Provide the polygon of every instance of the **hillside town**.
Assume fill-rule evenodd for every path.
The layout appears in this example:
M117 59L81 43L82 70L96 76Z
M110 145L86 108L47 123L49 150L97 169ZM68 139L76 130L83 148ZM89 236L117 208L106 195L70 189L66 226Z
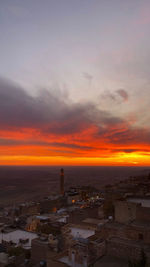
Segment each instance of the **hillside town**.
M65 178L63 169L60 170L60 190L57 195L52 193L41 201L21 203L1 209L0 214L0 267L8 266L21 267L41 267L63 267L67 266L76 267L86 267L91 266L96 267L101 266L105 267L150 266L150 175L131 177L114 184L110 184L99 190L87 185L83 186L73 187L66 191L64 184Z

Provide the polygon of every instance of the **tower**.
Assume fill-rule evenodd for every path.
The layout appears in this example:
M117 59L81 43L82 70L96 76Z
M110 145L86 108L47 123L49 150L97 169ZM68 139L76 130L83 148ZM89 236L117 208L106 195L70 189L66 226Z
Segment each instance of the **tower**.
M60 194L63 195L64 195L64 170L65 169L61 168L60 173Z

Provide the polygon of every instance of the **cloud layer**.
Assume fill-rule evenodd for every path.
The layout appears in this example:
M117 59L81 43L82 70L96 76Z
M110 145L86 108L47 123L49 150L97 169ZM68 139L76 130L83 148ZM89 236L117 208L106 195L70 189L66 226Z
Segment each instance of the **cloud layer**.
M64 95L52 93L46 90L41 90L38 96L34 97L30 96L26 91L4 80L0 80L0 121L1 129L14 128L26 128L31 127L42 131L47 133L64 134L64 135L69 134L80 132L89 127L93 124L100 128L105 127L112 125L117 125L122 123L122 119L118 117L113 116L108 112L98 109L93 103L77 104L71 103L69 99L65 99Z
M149 128L136 127L126 118L116 116L108 111L99 109L101 108L93 103L72 103L69 98L59 92L55 93L54 91L41 90L38 95L34 97L30 95L24 90L15 84L3 79L0 79L0 148L6 153L13 147L17 150L21 151L21 147L25 147L37 149L39 147L50 156L52 156L54 152L59 155L66 153L70 153L75 156L92 157L98 157L100 155L105 158L120 153L130 154L136 152L150 153L150 132ZM116 90L114 98L118 96L124 101L128 101L128 95L126 91L122 89ZM7 146L7 151L3 150Z

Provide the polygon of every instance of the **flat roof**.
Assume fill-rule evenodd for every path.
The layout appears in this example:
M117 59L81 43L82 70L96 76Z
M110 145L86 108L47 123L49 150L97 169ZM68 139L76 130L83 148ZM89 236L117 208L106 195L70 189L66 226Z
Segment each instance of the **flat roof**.
M96 224L96 225L100 223L102 223L102 221L98 219L92 218L87 218L85 219L81 222L92 224Z
M142 207L149 207L150 209L150 197L149 199L147 198L142 198L132 197L128 197L127 200L129 202L136 203L140 203Z
M9 242L11 241L17 244L18 246L20 242L20 239L25 240L29 239L28 240L25 244L22 244L23 249L24 248L28 248L27 249L31 248L31 241L39 236L35 233L30 232L22 230L14 230L16 231L12 231L7 233L0 233L0 242L2 242L2 240Z
M71 266L72 267L72 266L79 267L83 267L83 264L75 263L77 262L74 263L70 260L68 256L65 256L61 258L60 257L59 261L66 264L67 266Z
M82 228L74 227L70 227L71 231L71 235L75 238L79 238L79 237L83 238L87 238L95 234L95 231L90 229Z
M36 218L40 220L49 220L50 219L49 216L41 215L37 215Z

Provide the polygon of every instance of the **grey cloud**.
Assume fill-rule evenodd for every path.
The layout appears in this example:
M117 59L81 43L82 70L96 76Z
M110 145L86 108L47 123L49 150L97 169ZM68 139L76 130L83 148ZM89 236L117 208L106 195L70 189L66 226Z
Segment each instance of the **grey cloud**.
M23 89L3 80L0 80L0 122L1 128L20 127L31 127L47 129L53 130L52 124L57 122L58 125L63 122L72 120L74 123L74 131L76 125L76 130L78 130L78 125L81 123L79 118L84 117L85 108L79 105L67 105L62 97L63 96L59 97L43 89L37 97L29 96ZM57 125L54 127L57 128ZM65 129L65 122L64 127Z
M117 144L127 145L139 144L150 144L150 131L149 129L137 128L130 128L127 124L128 128L125 129L120 131L120 129L117 130L113 132L112 133L111 131L107 137L110 143Z
M59 154L59 156L63 156L65 154L70 156L68 157L76 157L77 155L81 155L81 153L77 153L74 151L67 150L63 150L59 149L60 150L56 149L47 149L51 152L57 153L57 157Z
M105 101L109 103L115 102L115 104L119 104L123 102L128 101L129 97L129 96L126 90L122 89L119 89L113 92L107 91L106 91L99 97L101 98Z
M84 78L88 80L90 83L92 81L93 77L92 75L86 72L83 72L83 74Z
M82 149L87 150L85 149L90 150L94 148L95 149L94 147L86 146L79 145L75 144L71 144L67 143L68 144L64 143L59 143L55 142L50 144L52 144L52 145L56 147L56 146L61 147L69 148Z
M119 153L117 152L120 152L131 153L139 151L142 151L138 149L131 149L133 148L129 149L125 149L123 148L121 149L113 149L110 151L114 153L115 152ZM144 149L144 151L145 151L145 150Z
M75 149L86 150L90 150L94 148L95 149L94 147L81 145L69 143L55 142L49 142L38 140L20 140L4 138L0 138L0 146L14 146L31 145L52 147L58 147Z
M0 129L29 128L33 128L38 129L46 133L63 134L67 134L78 133L82 130L85 129L93 124L104 127L110 124L116 124L120 123L120 119L113 116L108 112L103 111L98 109L93 103L77 104L70 103L70 100L65 98L62 94L58 95L46 90L41 90L38 96L34 97L30 96L27 92L18 86L3 79L0 79Z
M7 81L0 79L0 130L20 130L26 128L32 128L46 135L50 133L60 136L60 135L79 134L84 130L86 130L93 126L96 127L96 131L93 135L93 138L100 140L101 138L107 142L115 144L121 144L142 143L140 144L150 143L150 130L147 129L131 127L128 121L117 116L113 116L110 112L98 109L96 105L92 103L79 104L71 103L69 99L62 95L61 93L57 94L42 89L39 94L35 97L30 96L27 92L18 86ZM92 147L82 146L79 144L60 143L58 138L58 142L52 143L51 140L47 142L36 140L32 140L24 141L24 145L54 146L76 149L93 149ZM17 140L2 140L1 138L0 143L1 146L21 145L23 141ZM120 91L118 93L124 95ZM124 97L126 100L125 94Z
M128 93L123 89L119 89L117 91L116 89L116 93L125 101L128 101Z

